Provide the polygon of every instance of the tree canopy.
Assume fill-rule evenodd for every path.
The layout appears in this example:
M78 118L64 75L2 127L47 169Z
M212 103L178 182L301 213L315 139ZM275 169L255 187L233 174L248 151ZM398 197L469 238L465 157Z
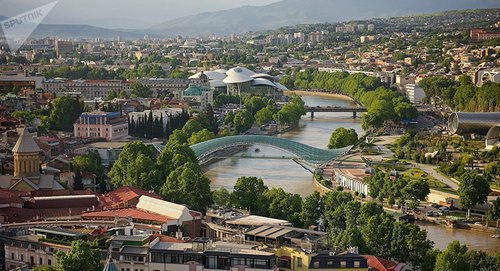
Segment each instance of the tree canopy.
M48 120L49 126L51 130L73 131L73 125L83 111L83 105L78 99L70 97L65 95L66 96L61 96L55 99L52 104L52 109L49 116Z
M58 265L58 269L66 271L79 271L83 270L94 271L100 271L103 269L103 265L101 262L101 252L97 249L91 249L90 245L84 241L80 240L72 242L70 252L66 253L60 250L56 254L56 258Z
M355 145L358 141L358 136L355 130L351 128L352 129L348 129L341 127L339 128L338 128L332 133L328 146L329 149L341 148L346 147L351 145Z

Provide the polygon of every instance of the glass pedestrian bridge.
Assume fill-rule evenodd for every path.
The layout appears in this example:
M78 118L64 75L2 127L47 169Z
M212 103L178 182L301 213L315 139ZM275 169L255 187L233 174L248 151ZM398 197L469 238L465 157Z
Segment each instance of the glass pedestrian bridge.
M193 145L191 147L199 161L200 160L204 159L218 151L237 146L247 146L255 144L265 145L283 150L294 155L297 159L312 165L317 166L325 164L346 154L353 146L349 146L344 148L328 150L329 149L321 149L290 140L271 136L253 135L241 135L237 136L230 136L218 138Z

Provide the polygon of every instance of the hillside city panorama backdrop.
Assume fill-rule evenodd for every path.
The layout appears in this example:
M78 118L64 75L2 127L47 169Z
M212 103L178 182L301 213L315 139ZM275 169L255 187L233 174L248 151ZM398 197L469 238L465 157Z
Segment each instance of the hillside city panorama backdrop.
M500 0L38 0L0 0L0 271L456 271L500 271Z

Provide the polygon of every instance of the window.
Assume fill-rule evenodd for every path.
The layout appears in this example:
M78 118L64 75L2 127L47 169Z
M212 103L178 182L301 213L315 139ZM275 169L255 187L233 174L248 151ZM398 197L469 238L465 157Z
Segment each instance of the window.
M21 254L21 261L24 261L24 256L25 255Z
M43 259L41 258L39 258L39 265L43 265Z
M302 258L298 258L297 261L297 265L298 267L302 267Z
M347 266L347 262L345 261L341 261L340 263L342 268L345 268Z
M34 258L32 255L30 258L30 262L33 266L34 262Z
M313 263L313 267L316 269L319 268L319 261L314 261Z
M11 253L11 259L14 260L15 259L14 255L15 257L14 253Z
M208 256L208 269L217 269L217 257L215 256Z
M354 266L355 268L359 268L360 266L360 261L354 261Z
M51 266L52 264L52 260L50 259L47 260L48 266Z

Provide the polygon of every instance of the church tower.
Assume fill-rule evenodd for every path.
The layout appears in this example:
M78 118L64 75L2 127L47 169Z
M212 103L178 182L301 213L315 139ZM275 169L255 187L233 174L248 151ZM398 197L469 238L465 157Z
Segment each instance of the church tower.
M40 149L27 129L23 127L21 134L12 151L14 158L14 177L31 177L36 176L40 174Z

